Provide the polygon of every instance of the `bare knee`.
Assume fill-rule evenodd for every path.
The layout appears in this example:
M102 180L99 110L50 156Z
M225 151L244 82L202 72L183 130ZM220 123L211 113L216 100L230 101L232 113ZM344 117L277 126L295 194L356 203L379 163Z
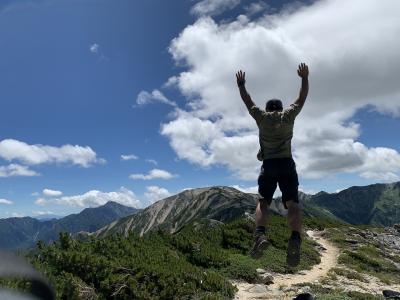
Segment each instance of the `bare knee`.
M260 208L263 212L268 210L268 209L270 205L270 201L268 201L265 199L259 199L259 204Z
M289 211L299 211L301 208L299 204L299 203L296 202L292 200L288 200L287 202L286 200L286 206L288 207Z

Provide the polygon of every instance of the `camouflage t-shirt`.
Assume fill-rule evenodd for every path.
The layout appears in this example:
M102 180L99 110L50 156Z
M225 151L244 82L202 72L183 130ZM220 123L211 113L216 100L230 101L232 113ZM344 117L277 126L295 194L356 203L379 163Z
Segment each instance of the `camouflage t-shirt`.
M291 141L293 134L293 128L295 119L302 107L297 104L291 104L290 107L280 112L276 111L272 112L267 112L255 106L249 109L249 113L256 121L259 131L260 149L256 157L261 161L266 159L292 157L291 148Z

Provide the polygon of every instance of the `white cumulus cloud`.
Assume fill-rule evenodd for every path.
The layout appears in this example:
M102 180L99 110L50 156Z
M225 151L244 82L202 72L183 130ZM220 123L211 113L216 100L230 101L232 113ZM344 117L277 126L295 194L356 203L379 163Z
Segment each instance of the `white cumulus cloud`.
M146 187L146 191L144 194L147 200L151 203L153 203L157 201L165 198L170 196L172 194L165 188L164 188L156 186L148 186Z
M98 158L96 153L88 146L84 147L77 145L74 146L69 144L58 147L38 144L30 145L24 142L12 139L5 139L0 142L0 157L8 161L19 161L28 165L33 165L49 163L70 163L84 167L88 167L97 163L105 163L104 159Z
M11 215L12 217L17 218L21 218L25 217L25 215L21 213L16 212L12 212Z
M139 93L137 97L136 102L139 106L143 106L152 103L156 102L160 102L169 105L176 107L176 103L170 100L160 91L156 89L150 93L144 90Z
M30 169L29 168L29 167L17 164L9 164L11 165L4 166L0 166L0 177L5 177L24 176L39 176L40 174Z
M0 204L4 204L9 205L13 204L13 201L12 201L5 199L0 199Z
M111 192L104 192L96 190L92 190L80 195L65 196L52 200L52 203L75 206L84 207L97 207L105 204L110 201L116 202L128 206L135 207L139 207L140 203L135 194L130 190L122 186L119 190Z
M39 198L37 199L36 199L34 203L41 206L44 205L48 204L49 200L47 200L43 198Z
M63 193L61 191L53 190L45 188L42 192L44 196L51 197L58 197L62 195Z
M152 159L146 159L145 161L148 163L155 165L158 165L158 162L156 160Z
M258 186L242 187L244 186L237 185L233 185L232 187L240 191L245 193L258 194Z
M246 6L245 9L246 13L251 16L252 15L259 13L266 10L268 7L268 5L263 1L259 1L257 2L253 2Z
M224 12L225 11L232 9L238 5L240 4L241 0L202 0L194 5L191 10L192 14L194 14L198 16L213 15L213 16L218 15Z
M299 92L300 80L296 72L299 62L306 62L310 68L310 91L306 104L296 121L294 132L293 151L300 176L315 178L341 173L355 173L364 178L373 178L377 180L394 180L399 177L400 163L398 150L384 147L372 147L358 141L361 131L360 124L349 122L360 108L371 107L383 114L400 117L400 86L398 82L398 71L400 67L400 20L397 13L400 9L400 2L396 0L377 1L373 0L320 0L310 5L263 16L253 21L241 15L233 22L219 24L209 17L201 18L183 30L180 35L171 42L170 53L177 64L186 66L185 70L168 80L168 86L176 86L187 100L189 109L175 109L175 117L161 126L161 133L167 137L178 157L204 167L218 164L227 166L237 177L246 180L256 180L260 164L256 158L258 147L258 131L255 123L248 113L239 95L235 80L235 72L240 69L246 71L247 88L256 104L263 108L267 99L280 98L286 107L295 100Z
M51 211L34 211L32 212L34 216L38 216L49 215L54 215L55 213Z
M139 158L135 155L133 154L129 154L127 155L121 155L121 159L125 161L130 160L136 160Z
M92 44L91 44L89 48L90 52L94 53L98 53L99 49L99 45L96 43Z
M139 180L137 179L143 180L162 179L170 179L176 177L177 175L172 174L169 172L164 170L158 169L153 169L147 174L132 174L128 177L134 180Z

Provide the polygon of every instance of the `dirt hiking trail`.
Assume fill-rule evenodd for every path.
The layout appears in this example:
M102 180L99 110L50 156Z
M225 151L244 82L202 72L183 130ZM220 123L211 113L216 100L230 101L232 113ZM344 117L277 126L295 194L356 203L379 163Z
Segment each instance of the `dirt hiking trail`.
M236 281L232 282L238 289L234 299L240 300L261 299L292 299L294 296L285 296L282 290L283 287L289 287L294 284L310 282L311 283L318 281L325 277L330 269L336 266L339 254L339 249L321 235L324 232L308 230L307 235L319 244L318 248L321 255L321 262L310 270L301 270L294 274L285 274L271 273L273 276L273 283L269 285L259 284L248 284L250 283Z

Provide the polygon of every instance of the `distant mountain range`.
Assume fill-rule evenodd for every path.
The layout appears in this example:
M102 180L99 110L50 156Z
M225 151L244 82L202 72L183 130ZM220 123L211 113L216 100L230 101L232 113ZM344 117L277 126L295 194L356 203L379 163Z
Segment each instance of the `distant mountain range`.
M400 182L386 184L376 184L365 186L355 186L336 193L332 193L320 192L315 195L306 197L304 203L305 211L312 215L318 216L327 215L344 221L351 224L365 224L385 226L391 226L396 223L400 223Z
M16 249L32 247L39 239L47 242L57 239L60 232L64 231L84 237L90 236L102 237L115 233L127 234L132 231L142 234L160 227L172 233L179 231L183 226L196 219L211 219L223 222L227 222L247 214L253 216L259 195L244 193L234 188L221 186L187 190L173 196L163 199L142 210L127 207L110 201L102 207L84 209L81 213L71 215L58 219L43 221L28 217L0 219L0 249ZM367 186L351 187L337 193L320 192L314 195L309 195L299 192L299 199L302 204L305 215L323 218L331 218L351 224L366 224L382 226L390 226L400 222L400 182L388 184L375 184ZM287 211L283 207L281 199L277 198L271 204L272 213L284 215Z
M102 206L94 208L87 208L77 214L72 214L59 219L41 220L29 217L0 219L0 249L23 249L35 246L36 242L40 240L47 242L52 241L57 239L60 232L76 233L82 231L90 232L95 231L104 226L118 219L135 213L140 210L131 207L127 207L114 202L109 202Z
M256 204L259 196L254 194L247 194L230 187L211 187L188 190L157 202L134 215L119 219L91 234L97 237L102 237L115 233L126 234L131 231L143 234L155 228L162 228L172 232L176 232L190 221L203 218L226 222L246 214L254 214ZM365 224L389 226L400 222L400 182L389 184L376 184L360 187L352 187L337 193L329 193L323 192L313 195L308 195L300 192L299 197L304 209L304 215L336 219L351 224ZM281 199L277 198L272 202L271 209L274 213L282 214L286 213L281 203Z

